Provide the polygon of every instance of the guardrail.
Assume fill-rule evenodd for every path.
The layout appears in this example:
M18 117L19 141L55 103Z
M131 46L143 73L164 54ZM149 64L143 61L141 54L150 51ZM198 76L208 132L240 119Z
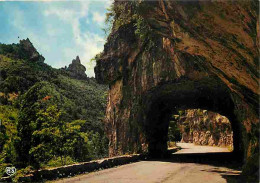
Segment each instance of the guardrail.
M109 158L107 158L99 160L95 160L88 162L86 162L75 164L59 167L47 169L40 170L32 172L30 175L24 177L20 177L18 181L19 182L41 182L47 180L53 180L61 178L70 177L81 174L95 171L96 170L104 169L114 167L120 165L127 164L132 162L136 162L143 158L143 156L139 154L135 154L133 155L127 155ZM12 181L11 177L4 177L0 179L0 183L5 182L12 182Z

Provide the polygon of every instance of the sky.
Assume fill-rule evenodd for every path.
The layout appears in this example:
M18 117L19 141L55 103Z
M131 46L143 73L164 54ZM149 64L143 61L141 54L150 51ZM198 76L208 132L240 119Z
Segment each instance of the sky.
M80 57L81 62L87 69L86 74L90 77L94 77L94 69L95 63L90 60L95 57L95 55L103 51L106 35L102 29L105 28L105 16L107 9L111 4L112 0L60 1L51 0L39 1L6 1L0 0L0 43L10 44L19 42L19 40L29 38L38 52L45 57L45 63L55 68L60 68L66 66L68 66L77 55Z

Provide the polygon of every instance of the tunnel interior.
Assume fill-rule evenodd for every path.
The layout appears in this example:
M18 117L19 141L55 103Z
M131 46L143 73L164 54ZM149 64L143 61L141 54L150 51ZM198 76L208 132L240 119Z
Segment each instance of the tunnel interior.
M163 157L167 150L168 132L169 122L174 112L175 114L178 110L197 109L207 110L218 113L228 118L231 124L233 132L233 153L239 158L243 159L244 154L243 149L242 135L239 123L234 113L234 105L228 87L219 80L215 78L207 78L197 81L192 81L184 79L177 82L171 82L165 83L151 90L147 96L145 105L146 107L146 118L144 125L146 135L148 143L148 151L151 156L156 157Z

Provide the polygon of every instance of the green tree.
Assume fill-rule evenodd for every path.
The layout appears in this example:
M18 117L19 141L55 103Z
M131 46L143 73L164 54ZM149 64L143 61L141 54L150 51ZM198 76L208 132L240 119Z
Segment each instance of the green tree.
M65 135L65 123L61 121L60 120L61 113L58 109L56 105L52 105L47 107L47 109L40 110L36 115L37 118L36 121L31 123L31 125L35 129L33 133L32 134L32 146L30 149L29 153L33 158L37 166L41 163L46 163L56 155L61 155L59 156L64 157L65 151L64 141L63 139Z
M32 141L32 135L34 131L41 127L36 124L37 118L37 113L42 109L47 109L48 106L54 104L61 105L62 101L62 97L56 90L54 86L48 82L41 82L36 84L27 91L24 95L21 100L21 105L20 112L18 118L18 122L17 127L19 140L15 144L18 155L17 161L20 162L21 167L25 167L28 165L35 163L33 158L28 151L37 144L37 140Z
M16 164L15 160L17 155L16 151L14 147L14 143L17 139L17 131L16 127L17 117L18 110L10 106L6 106L2 105L4 106L0 106L0 117L1 121L0 128L0 177L4 174L5 170L5 167L10 165L14 165Z
M104 136L100 135L100 133L91 131L91 132L88 133L89 141L88 140L89 151L92 159L97 159L106 156L108 153L107 148L108 150L108 145L107 147L108 141L107 143L108 139Z
M88 133L82 131L82 127L84 126L85 122L84 120L76 120L72 122L65 122L61 120L64 113L63 111L58 109L57 105L50 105L45 109L41 110L36 114L37 118L34 124L30 124L39 127L32 133L32 139L33 145L30 150L30 154L34 160L34 166L39 169L40 165L48 163L50 160L60 158L61 162L61 165L65 165L68 157L78 161L82 161L86 160L90 158L88 142ZM92 154L95 154L96 151L93 151ZM98 147L97 145L93 147Z

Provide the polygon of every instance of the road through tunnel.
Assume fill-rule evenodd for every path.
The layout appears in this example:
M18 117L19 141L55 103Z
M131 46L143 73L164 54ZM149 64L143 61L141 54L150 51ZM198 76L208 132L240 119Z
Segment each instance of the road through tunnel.
M215 79L207 78L207 79L196 81L183 80L179 82L173 83L168 83L164 84L153 90L148 94L147 103L147 116L146 120L144 124L144 128L147 136L149 154L153 157L163 157L167 152L168 131L169 123L171 117L173 113L179 110L196 109L200 108L200 109L212 111L220 114L227 117L231 123L233 131L233 135L234 139L233 143L234 147L233 153L238 157L242 159L243 157L243 147L242 136L239 124L234 113L234 105L231 97L226 86L221 84L222 83Z
M148 152L155 156L161 156L167 149L167 130L170 116L177 110L194 109L201 109L215 112L227 117L231 123L233 131L234 147L234 152L243 158L243 162L246 166L245 173L250 174L258 171L259 167L257 163L259 158L259 77L258 73L259 41L259 13L258 2L210 2L154 1L153 5L149 0L136 3L116 1L114 5L117 10L130 9L130 11L117 11L114 24L103 52L99 55L95 69L96 78L99 83L109 84L109 91L105 122L107 135L109 139L109 155L114 156L132 153L139 153ZM230 13L223 16L223 12L229 12L235 10ZM126 17L131 17L126 21L122 21ZM126 23L121 25L121 21Z

